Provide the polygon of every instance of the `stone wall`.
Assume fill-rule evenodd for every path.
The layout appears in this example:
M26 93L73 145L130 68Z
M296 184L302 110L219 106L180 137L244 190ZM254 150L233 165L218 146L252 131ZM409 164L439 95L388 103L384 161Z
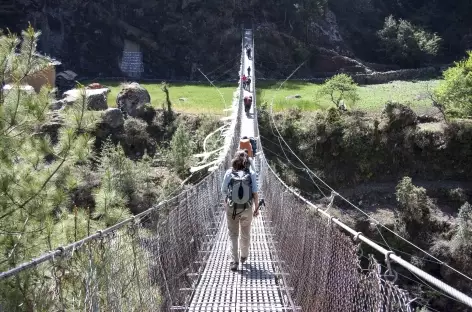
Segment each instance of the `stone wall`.
M412 69L395 70L384 72L375 72L368 74L353 74L351 75L355 82L359 84L380 84L398 80L413 80L430 79L439 76L441 73L441 69L434 67L424 67L426 68Z

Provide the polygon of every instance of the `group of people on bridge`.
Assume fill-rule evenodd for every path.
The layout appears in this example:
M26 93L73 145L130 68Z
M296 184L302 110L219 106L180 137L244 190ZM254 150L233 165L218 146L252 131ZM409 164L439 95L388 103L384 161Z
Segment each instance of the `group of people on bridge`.
M225 206L228 232L231 242L231 250L232 260L230 264L230 268L233 272L238 270L239 263L245 263L249 255L251 224L254 217L258 216L259 212L259 206L265 204L263 200L259 201L257 175L254 160L257 150L257 142L255 138L244 136L240 139L239 148L232 159L231 166L225 173L221 189L222 192L225 196ZM243 73L241 79L242 87L248 94L244 96L243 101L245 111L247 115L252 105L251 84L251 66L247 66L247 76ZM247 57L251 61L251 46L247 43L245 46Z

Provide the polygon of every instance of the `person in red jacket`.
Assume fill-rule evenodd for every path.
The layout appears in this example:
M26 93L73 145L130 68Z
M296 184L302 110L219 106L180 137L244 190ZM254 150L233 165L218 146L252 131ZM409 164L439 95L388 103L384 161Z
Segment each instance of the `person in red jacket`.
M243 74L241 78L243 87L243 89L246 89L247 85L247 77Z

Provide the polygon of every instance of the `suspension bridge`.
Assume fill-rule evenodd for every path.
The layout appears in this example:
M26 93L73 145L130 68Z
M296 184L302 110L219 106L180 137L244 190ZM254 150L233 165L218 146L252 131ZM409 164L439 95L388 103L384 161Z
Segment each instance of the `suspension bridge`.
M222 179L242 136L259 137L256 106L257 100L254 58L248 59L244 46L249 45L254 50L253 30L247 29L243 31L240 76L251 66L252 72L252 83L247 91L240 84L235 93L223 133L225 143L217 161L210 163L210 174L197 184L174 197L162 202L135 216L69 245L60 247L8 271L0 273L0 311L413 311L412 302L416 299L394 284L395 266L401 266L444 293L467 306L472 307L472 299L465 294L447 285L355 231L302 197L287 186L270 167L258 142L259 151L256 158L256 164L261 193L267 205L253 221L249 260L235 272L229 271L229 244L222 196L220 190ZM366 244L384 256L386 270L370 255L368 267L361 267L358 252L361 244ZM253 97L252 109L246 114L242 108L242 99L250 93Z

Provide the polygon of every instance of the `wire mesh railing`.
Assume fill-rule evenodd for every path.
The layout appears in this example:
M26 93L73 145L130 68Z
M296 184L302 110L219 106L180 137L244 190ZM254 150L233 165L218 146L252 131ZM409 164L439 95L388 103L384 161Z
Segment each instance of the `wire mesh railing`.
M359 246L349 237L340 231L335 224L326 219L319 216L300 198L295 195L278 177L268 165L262 153L261 156L261 178L265 201L268 205L265 214L272 223L273 232L278 242L277 249L281 263L282 270L287 273L286 281L289 287L293 287L292 298L297 305L301 306L303 311L411 311L407 294L385 278L380 271L380 266L371 257L369 268L363 270L360 265L357 253Z

